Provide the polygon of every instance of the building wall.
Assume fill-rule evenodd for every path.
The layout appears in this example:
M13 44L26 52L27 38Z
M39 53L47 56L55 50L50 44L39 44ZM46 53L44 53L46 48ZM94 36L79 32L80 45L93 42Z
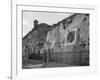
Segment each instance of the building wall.
M88 46L89 40L89 15L83 14L78 14L74 16L74 19L73 17L71 23L65 22L65 24L63 24L63 21L62 21L51 31L50 32L54 33L50 36L54 35L56 37L52 38L55 40L55 43L52 43L52 39L50 42L54 45L55 45L53 49L53 53L51 55L50 60L53 61L64 63L71 65L89 65L89 44ZM75 31L75 36L73 37L75 37L74 41L70 43L71 42L66 41L68 40L68 33L72 31ZM65 25L66 28L65 29L63 28L64 26L62 25ZM85 45L85 46L84 48L83 41ZM56 44L59 43L59 46ZM55 29L55 34L54 32ZM47 36L48 38L48 35Z
M50 33L48 34L47 34L47 38L49 38L45 40L50 42L52 43L50 44L55 46L52 48L57 48L57 47L61 48L66 47L69 45L70 45L74 46L75 44L78 45L75 43L79 42L77 38L81 38L79 39L82 40L80 39L88 41L89 35L89 24L88 26L89 20L89 16L87 16L84 14L77 14L70 20L71 24L70 22L69 24L67 19L65 23L62 22L64 21L60 21L60 22L54 29L47 33ZM75 31L74 38L73 42L68 42L68 33L73 31L74 31ZM49 39L52 37L53 37L53 40ZM66 28L65 29L63 28L64 26L64 24ZM70 19L69 17L68 19ZM70 35L69 37L71 37ZM81 31L78 31L79 30Z

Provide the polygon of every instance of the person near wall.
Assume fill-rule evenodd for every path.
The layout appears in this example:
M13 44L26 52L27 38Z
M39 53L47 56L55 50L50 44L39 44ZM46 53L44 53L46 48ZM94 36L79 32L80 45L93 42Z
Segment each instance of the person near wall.
M44 50L44 60L43 58L44 62L44 63L48 63L49 61L49 53L48 55L49 50L48 53L45 48Z

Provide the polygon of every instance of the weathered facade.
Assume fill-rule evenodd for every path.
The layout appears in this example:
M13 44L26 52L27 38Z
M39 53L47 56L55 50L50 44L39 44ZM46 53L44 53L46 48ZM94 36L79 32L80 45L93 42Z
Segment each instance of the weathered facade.
M51 48L61 48L61 49L65 47L71 46L75 48L74 46L79 46L77 45L82 43L83 40L87 45L89 42L88 43L89 39L89 15L87 14L75 14L67 18L62 21L58 22L59 23L55 26L54 26L52 30L48 32L46 40L47 41L51 43ZM70 50L73 50L73 48L70 48ZM69 49L67 51L67 47L66 50L67 52ZM88 45L87 46L88 48Z

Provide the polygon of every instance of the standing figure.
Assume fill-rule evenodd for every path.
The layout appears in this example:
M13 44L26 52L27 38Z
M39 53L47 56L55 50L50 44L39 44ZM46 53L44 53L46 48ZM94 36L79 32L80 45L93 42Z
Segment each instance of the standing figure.
M48 63L48 59L49 61L48 56L46 49L44 49L44 63Z

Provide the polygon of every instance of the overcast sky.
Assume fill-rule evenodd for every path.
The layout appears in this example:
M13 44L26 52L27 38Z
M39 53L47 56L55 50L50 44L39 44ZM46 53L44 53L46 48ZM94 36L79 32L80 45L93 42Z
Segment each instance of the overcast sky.
M35 19L39 21L39 23L46 23L50 25L51 25L60 21L64 19L65 18L66 18L74 13L61 13L47 12L41 12L27 11L23 11L23 37L30 31L31 31L34 26L34 23L33 22Z

